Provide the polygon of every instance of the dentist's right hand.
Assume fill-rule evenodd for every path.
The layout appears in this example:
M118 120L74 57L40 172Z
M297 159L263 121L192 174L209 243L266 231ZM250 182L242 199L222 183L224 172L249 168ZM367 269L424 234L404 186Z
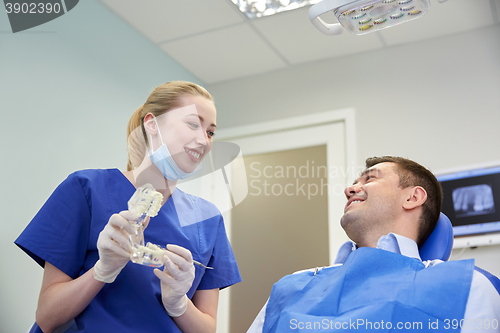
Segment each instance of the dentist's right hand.
M137 221L139 216L129 211L123 211L118 214L113 214L104 228L99 235L97 243L99 258L94 267L94 278L99 281L107 283L112 283L131 258L132 248L128 238L129 234L134 234L134 228L130 221ZM148 218L145 225L149 222Z
M192 253L187 249L178 245L168 244L167 249L163 257L164 263L164 270L155 269L154 273L161 281L161 288L162 302L167 313L172 317L178 317L184 314L187 310L188 298L186 294L191 287L195 277L195 270L193 262Z

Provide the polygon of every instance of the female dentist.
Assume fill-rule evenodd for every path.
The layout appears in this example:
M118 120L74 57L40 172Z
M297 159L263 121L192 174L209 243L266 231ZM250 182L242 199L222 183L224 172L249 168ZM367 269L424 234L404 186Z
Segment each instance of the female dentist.
M122 172L117 169L100 169L76 171L60 184L15 242L23 250L45 269L36 314L36 322L29 332L215 332L219 290L242 281L226 234L222 216L214 205L202 199L183 192L176 187L177 180L188 177L200 168L200 163L210 150L216 125L216 110L211 95L203 88L190 82L174 81L159 86L151 94L144 105L137 110L129 121L128 133L129 151L128 172ZM127 203L137 188L146 183L151 183L163 196L162 206L155 218L145 221L144 239L154 244L167 245L163 270L135 264L129 261L132 250L127 236L133 232L130 221L135 221L139 218L127 209ZM193 265L193 260L199 261L213 270ZM192 221L188 225L181 221Z

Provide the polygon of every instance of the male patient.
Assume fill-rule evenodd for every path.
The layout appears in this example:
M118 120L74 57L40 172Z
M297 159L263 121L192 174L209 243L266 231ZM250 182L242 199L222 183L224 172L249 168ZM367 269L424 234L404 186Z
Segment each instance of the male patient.
M439 260L421 262L418 249L432 232L439 218L442 201L442 191L440 185L432 173L419 164L405 158L385 156L366 159L366 169L352 186L346 188L345 193L348 200L340 223L352 242L344 243L339 250L333 266L299 272L284 277L273 286L270 298L255 320L248 332L286 332L305 331L309 332L343 330L360 332L367 331L389 332L401 330L427 332L458 330L470 332L500 332L500 295L494 286L500 281L492 275L487 277L474 269L474 260L467 260L443 262Z

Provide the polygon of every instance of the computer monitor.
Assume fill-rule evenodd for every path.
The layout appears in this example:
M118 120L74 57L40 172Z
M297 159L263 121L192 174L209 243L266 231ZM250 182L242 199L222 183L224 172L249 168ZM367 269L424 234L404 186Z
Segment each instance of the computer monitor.
M464 169L460 171L436 174L437 179L441 183L443 190L443 205L442 210L451 220L455 237L486 235L500 233L500 163L499 165L486 167Z

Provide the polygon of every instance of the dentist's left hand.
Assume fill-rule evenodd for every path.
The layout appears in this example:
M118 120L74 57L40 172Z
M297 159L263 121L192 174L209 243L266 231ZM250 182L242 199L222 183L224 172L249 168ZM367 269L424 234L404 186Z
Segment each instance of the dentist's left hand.
M107 283L112 283L130 259L130 255L132 251L131 245L128 239L128 235L134 233L134 229L132 225L129 221L136 221L139 217L129 211L123 211L118 214L113 214L104 228L99 235L97 243L99 258L94 267L94 279Z
M163 256L164 264L164 270L155 269L154 273L161 281L162 302L167 313L172 317L177 317L183 315L187 308L188 298L186 294L191 287L195 277L195 269L191 252L187 249L173 244L167 244L167 250Z

